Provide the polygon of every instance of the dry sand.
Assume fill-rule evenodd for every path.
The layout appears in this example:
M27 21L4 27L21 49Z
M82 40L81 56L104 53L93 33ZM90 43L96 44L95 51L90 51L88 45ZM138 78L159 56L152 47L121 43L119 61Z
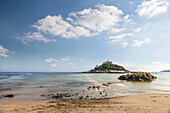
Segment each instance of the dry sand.
M170 113L169 111L170 107L170 95L166 94L145 94L141 95L133 95L122 97L106 99L94 100L53 100L33 101L16 101L0 102L0 111L3 113Z

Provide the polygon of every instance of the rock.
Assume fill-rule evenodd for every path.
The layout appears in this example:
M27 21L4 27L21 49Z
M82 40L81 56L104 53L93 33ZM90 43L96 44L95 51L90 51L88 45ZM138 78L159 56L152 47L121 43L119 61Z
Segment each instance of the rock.
M141 82L146 81L150 81L155 80L158 78L154 76L149 73L143 72L134 72L136 73L132 73L125 75L123 75L118 78L120 80L134 81L143 81Z
M5 95L2 97L6 97L13 98L14 96L14 94L7 94L9 95Z
M39 86L39 88L46 88L43 86Z
M58 93L54 95L53 94L52 98L62 98L64 96L62 94L58 94Z
M79 99L83 99L83 98L82 94L79 98Z
M25 85L25 83L18 83L18 85Z

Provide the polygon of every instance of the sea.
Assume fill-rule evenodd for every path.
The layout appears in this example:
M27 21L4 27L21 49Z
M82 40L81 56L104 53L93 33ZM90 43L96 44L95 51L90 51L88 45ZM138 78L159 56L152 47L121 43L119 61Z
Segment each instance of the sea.
M99 73L85 73L65 72L0 72L0 96L5 95L12 94L16 95L12 98L0 98L0 101L16 101L39 100L43 100L52 99L51 95L58 94L64 94L66 93L73 96L69 97L65 97L61 98L58 99L79 99L80 96L83 96L83 99L97 99L108 98L124 96L129 95L135 95L151 93L162 94L170 94L170 72L164 72L152 73L152 75L156 76L158 79L154 81L148 82L128 82L122 83L112 84L108 86L103 86L102 84L115 81L119 81L118 77L124 74Z

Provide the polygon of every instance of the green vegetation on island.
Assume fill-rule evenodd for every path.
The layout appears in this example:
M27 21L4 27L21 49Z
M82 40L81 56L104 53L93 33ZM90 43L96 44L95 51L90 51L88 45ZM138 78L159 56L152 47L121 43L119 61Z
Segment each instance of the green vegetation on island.
M92 70L83 72L84 73L125 73L130 71L127 70L123 67L119 65L111 63L113 62L111 61L107 61L105 62L101 65L95 65L97 66L93 69Z

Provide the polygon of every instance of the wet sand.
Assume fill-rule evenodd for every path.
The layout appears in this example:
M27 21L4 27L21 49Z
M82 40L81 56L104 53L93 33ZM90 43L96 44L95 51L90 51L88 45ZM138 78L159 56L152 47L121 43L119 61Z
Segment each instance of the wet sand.
M93 100L52 100L32 101L14 101L0 102L0 112L5 113L64 113L101 113L150 113L170 113L170 95L168 94L144 94L142 95L133 95L121 97L105 99Z

